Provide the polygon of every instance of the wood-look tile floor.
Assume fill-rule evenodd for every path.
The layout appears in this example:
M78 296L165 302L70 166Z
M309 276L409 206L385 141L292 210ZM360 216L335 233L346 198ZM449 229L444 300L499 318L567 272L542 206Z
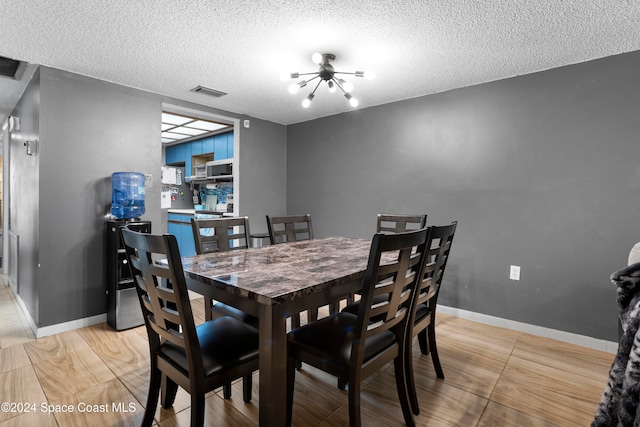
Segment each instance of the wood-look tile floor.
M430 357L421 355L416 341L413 349L415 370L421 413L416 418L417 426L589 426L606 381L613 354L439 314L437 327L438 347L445 375L444 381L436 379ZM6 278L0 275L0 401L20 405L29 404L36 411L23 413L0 411L0 426L138 426L142 420L146 399L149 372L146 335L143 327L117 332L105 323L40 339L33 339L6 283ZM347 393L337 389L335 378L305 365L296 376L293 424L297 426L327 427L348 425ZM363 426L400 426L404 424L395 389L393 366L365 380L362 394ZM242 401L242 381L234 382L232 400L223 400L221 390L210 393L206 400L205 424L213 426L257 426L259 404L257 372L254 376L253 401L247 404ZM156 408L156 426L189 426L189 395L180 389L173 407L168 410ZM192 300L198 323L203 321L203 298Z

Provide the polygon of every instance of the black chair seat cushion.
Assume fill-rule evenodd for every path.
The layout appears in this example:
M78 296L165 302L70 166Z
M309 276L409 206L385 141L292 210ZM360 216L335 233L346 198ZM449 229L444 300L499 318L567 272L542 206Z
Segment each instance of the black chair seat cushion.
M212 311L216 312L222 316L229 316L235 318L256 328L258 327L259 322L258 318L247 313L234 307L220 302L216 302L212 307Z
M348 365L351 354L354 336L352 332L358 323L358 317L352 314L342 312L307 324L295 329L287 335L289 344L295 346L300 350L313 355L324 358L329 362L342 365ZM395 335L388 330L366 340L364 352L364 362L396 343Z
M259 338L258 330L237 319L225 316L208 321L196 327L196 331L202 352L205 377L239 365L253 358L258 358ZM184 350L172 343L166 342L160 347L160 353L167 359L185 371L188 371L188 361Z

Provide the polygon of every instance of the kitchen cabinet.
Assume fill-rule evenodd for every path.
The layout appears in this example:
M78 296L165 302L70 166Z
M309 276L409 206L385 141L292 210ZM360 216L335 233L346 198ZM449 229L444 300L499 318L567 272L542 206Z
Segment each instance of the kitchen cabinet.
M193 166L200 164L202 162L194 161L193 157L200 158L205 158L202 156L210 156L211 158L207 157L205 161L214 160L220 160L233 158L234 154L233 143L234 142L233 131L224 133L208 137L201 139L167 147L165 148L165 163L168 165L185 165L185 177L187 181L194 173Z
M191 219L193 215L178 214L172 213L168 213L168 233L176 236L181 256L185 257L197 255L196 254L195 244L191 224Z
M225 159L229 158L228 153L227 134L216 135L214 142L214 159L217 160Z
M166 148L165 155L165 163L168 165L180 165L184 164L187 158L187 148L186 144L180 144L178 145L170 146Z

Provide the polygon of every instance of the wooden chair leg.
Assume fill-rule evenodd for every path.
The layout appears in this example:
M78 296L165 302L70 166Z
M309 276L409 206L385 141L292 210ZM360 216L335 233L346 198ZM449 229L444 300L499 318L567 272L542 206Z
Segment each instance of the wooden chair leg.
M424 355L428 355L430 350L428 340L426 328L425 328L418 333L418 340L421 352Z
M438 378L440 379L444 379L444 374L439 359L436 342L435 327L433 323L427 327L428 335L429 346L434 367Z
M178 387L178 386L172 379L168 378L165 374L161 374L161 404L163 408L170 408L174 403Z
M405 366L404 362L405 360L401 353L399 356L395 358L394 363L397 390L406 426L413 427L415 426L414 412L412 412L412 408L409 400L407 384L406 371L411 368Z
M161 385L161 372L156 368L155 368L153 362L152 364L150 375L150 380L149 389L145 411L142 423L142 427L151 427L154 421L154 417L156 408L158 403L159 394Z
M223 395L224 399L230 399L231 397L231 383L227 383L223 385Z
M191 396L191 426L202 427L204 424L205 401L204 396L204 392L199 393L194 391Z
M359 378L358 379L354 378L359 375L353 374L355 375L350 375L350 380L348 394L348 399L349 423L350 427L361 427L361 413L360 402L361 382Z
M213 303L211 299L205 297L204 300L205 317L205 321L213 320L211 319L213 318L212 311Z
M347 385L348 379L343 378L339 376L337 380L338 386L337 384L338 389L343 390L345 390Z
M329 303L329 314L332 315L340 311L340 302Z
M417 397L417 393L415 385L415 379L413 369L413 359L412 348L410 345L405 352L404 371L405 378L406 384L406 388L411 409L414 415L419 415L420 410ZM395 382L398 382L397 378Z
M243 399L245 403L247 403L251 402L252 396L252 376L253 375L249 374L243 377Z

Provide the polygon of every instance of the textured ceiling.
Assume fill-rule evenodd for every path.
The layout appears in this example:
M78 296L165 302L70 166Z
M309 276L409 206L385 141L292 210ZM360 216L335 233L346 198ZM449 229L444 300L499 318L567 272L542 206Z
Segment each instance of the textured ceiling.
M2 16L0 20L0 55L68 71L275 122L289 124L352 110L345 98L320 87L310 109L303 109L300 103L310 90L309 85L296 95L287 93L288 84L279 78L284 72L316 70L309 57L316 51L336 54L335 69L345 71L374 69L376 80L352 79L361 108L557 67L640 49L640 0L403 0L327 0L323 1L231 0L2 0ZM198 84L228 93L224 98L213 98L189 91ZM0 78L0 106L5 108L7 88L10 82Z

